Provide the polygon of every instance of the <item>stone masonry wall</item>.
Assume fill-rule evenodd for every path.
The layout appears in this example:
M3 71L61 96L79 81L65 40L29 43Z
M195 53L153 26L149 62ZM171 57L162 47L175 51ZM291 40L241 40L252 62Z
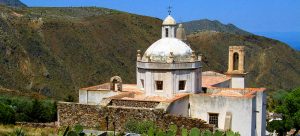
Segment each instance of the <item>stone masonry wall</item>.
M99 127L102 119L101 117L102 117L99 106L95 105L89 105L74 103L59 102L57 105L58 119L59 125L62 126L66 126L71 125L80 124L87 127Z
M140 107L151 108L155 108L159 103L160 102L146 101L137 101L127 100L123 100L113 99L109 105L113 106L117 106L132 107Z
M58 120L60 126L66 126L71 125L80 124L87 127L97 128L101 130L106 130L108 125L108 130L113 130L115 125L116 131L120 131L124 130L125 123L130 119L141 120L149 120L153 121L161 128L167 128L171 123L175 124L179 127L191 128L196 127L202 129L212 129L212 127L206 124L204 120L171 115L164 112L164 110L149 108L144 108L117 106L113 106L101 107L98 105L88 105L73 103L58 103Z

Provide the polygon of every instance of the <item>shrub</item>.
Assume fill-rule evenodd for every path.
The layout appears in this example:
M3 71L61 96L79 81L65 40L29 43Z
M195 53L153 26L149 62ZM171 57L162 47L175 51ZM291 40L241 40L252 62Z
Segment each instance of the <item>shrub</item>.
M24 132L22 128L17 128L13 131L12 135L17 136L25 136L26 135L25 132L25 130Z
M22 97L10 97L0 96L0 103L1 103L5 105L9 105L9 108L14 110L14 120L20 122L52 122L57 120L57 111L56 102L55 102L48 100L32 100L28 98ZM0 112L2 113L4 112L8 112L5 110L0 108Z
M155 129L155 127L154 122L150 121L138 121L134 119L129 119L125 124L125 129L127 132L141 134L145 134L149 132L147 131L151 128Z
M14 124L15 122L15 112L13 108L12 108L8 105L7 105L0 103L0 123L7 124Z

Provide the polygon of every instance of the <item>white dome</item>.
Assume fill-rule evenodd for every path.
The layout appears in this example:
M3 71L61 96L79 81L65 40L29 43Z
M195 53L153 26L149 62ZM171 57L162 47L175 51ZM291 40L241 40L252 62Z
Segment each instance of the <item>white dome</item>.
M146 51L143 56L142 60L145 61L147 61L149 57L152 63L153 62L166 62L169 57L171 52L173 53L175 63L176 62L189 62L192 54L192 50L187 44L176 38L162 38L151 45Z
M163 25L176 25L176 21L175 20L172 16L168 15L163 22Z

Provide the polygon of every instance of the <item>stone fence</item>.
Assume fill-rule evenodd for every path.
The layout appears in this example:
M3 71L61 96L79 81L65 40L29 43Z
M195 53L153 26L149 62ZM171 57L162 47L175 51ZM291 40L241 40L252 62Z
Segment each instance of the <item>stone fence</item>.
M101 130L113 130L114 128L118 131L124 130L126 122L131 119L140 120L150 120L154 122L161 128L167 128L171 124L175 124L179 127L184 127L189 129L195 127L202 129L208 129L213 130L212 126L208 125L203 120L186 117L176 116L168 114L162 109L149 108L135 107L113 106L108 106L102 107L98 105L90 105L74 103L58 102L58 121L60 126L65 126L79 124L83 126L93 128L97 128Z
M159 103L160 102L148 101L138 101L128 100L124 100L112 99L110 104L109 105L113 106L117 106L132 107L138 107L151 108L155 108Z

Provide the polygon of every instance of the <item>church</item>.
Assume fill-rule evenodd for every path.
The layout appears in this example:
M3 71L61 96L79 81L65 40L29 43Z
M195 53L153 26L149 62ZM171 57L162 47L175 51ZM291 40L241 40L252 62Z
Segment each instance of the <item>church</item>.
M155 109L162 109L167 114L183 117L203 120L208 124L213 126L215 130L217 129L225 131L232 130L239 133L243 136L265 136L266 124L266 88L249 88L245 87L245 77L247 74L244 69L246 47L233 45L228 48L228 71L225 73L219 73L212 71L202 71L201 55L197 55L191 48L187 42L186 35L182 24L178 25L172 16L168 15L162 23L161 32L161 38L148 47L144 53L138 49L136 59L136 84L122 84L122 77L116 76L112 77L109 82L90 87L82 88L79 91L79 105L91 105L122 108L140 108L152 110ZM58 112L59 124L67 124L67 118L71 118L70 115L65 114L59 108ZM74 121L86 115L82 114L73 118Z

